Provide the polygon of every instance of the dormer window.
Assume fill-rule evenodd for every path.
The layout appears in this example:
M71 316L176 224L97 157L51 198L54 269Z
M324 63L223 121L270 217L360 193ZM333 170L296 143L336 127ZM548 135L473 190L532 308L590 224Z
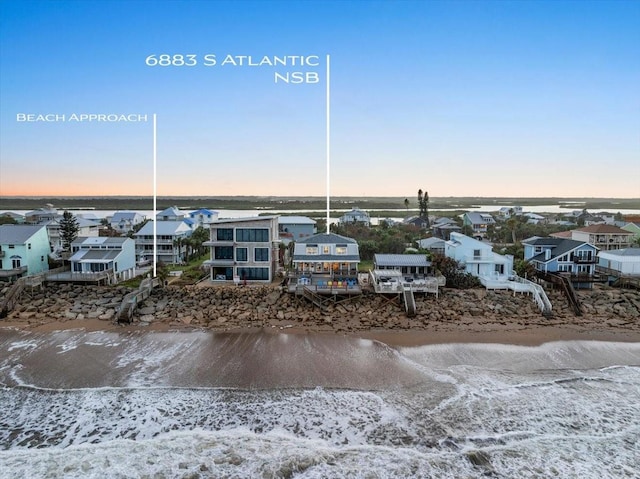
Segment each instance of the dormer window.
M309 255L317 255L318 253L318 245L307 245L306 248L306 254Z

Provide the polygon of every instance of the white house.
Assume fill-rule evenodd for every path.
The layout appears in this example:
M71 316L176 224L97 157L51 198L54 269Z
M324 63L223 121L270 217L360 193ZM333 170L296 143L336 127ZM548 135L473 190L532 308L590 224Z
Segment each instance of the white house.
M345 213L338 221L341 224L362 224L365 226L370 226L370 216L366 212L361 210L358 208L354 208L350 211Z
M401 272L403 276L418 277L423 277L431 272L431 263L424 254L374 254L374 270L396 270Z
M179 210L177 206L171 206L156 214L156 219L159 221L179 221L184 219L186 215Z
M279 259L278 216L259 216L243 218L220 219L210 224L210 240L203 244L211 249L211 258L203 263L210 268L212 281L243 281L270 282L274 279Z
M146 217L136 212L130 211L117 211L110 219L110 225L112 229L124 235L128 234L137 225L145 221Z
M72 273L92 273L110 271L113 282L123 281L134 277L136 273L135 268L136 262L135 241L127 237L79 237L71 243L72 255L70 259Z
M50 221L45 224L49 238L50 245L52 252L56 253L63 250L63 243L61 235L60 224L61 217ZM99 236L99 224L94 221L80 217L76 217L78 228L77 237L95 237Z
M492 251L491 245L485 243L457 232L452 232L450 236L450 240L445 243L445 255L450 258L454 259L464 265L465 271L479 278L498 279L511 276L513 269L513 256L509 255L501 255Z
M611 274L616 274L627 276L640 277L640 248L626 248L616 250L604 251L600 251L598 255L598 263L595 270Z
M518 216L523 214L523 210L522 206L508 206L506 207L501 207L498 212L498 216L502 219L508 219L512 216Z
M180 242L191 236L192 231L190 227L182 221L157 221L156 229L157 241L157 260L167 264L179 264L185 261L186 254L186 249ZM140 263L153 260L154 230L154 221L149 221L138 232L134 234L136 251L136 260Z

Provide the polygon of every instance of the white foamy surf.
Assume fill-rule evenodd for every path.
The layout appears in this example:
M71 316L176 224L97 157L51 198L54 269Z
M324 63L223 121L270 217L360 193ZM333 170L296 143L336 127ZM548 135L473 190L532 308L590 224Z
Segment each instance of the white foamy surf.
M205 478L278 477L330 478L341 477L548 477L603 478L638 477L640 452L640 343L560 342L534 347L477 344L428 346L394 349L377 342L318 335L214 335L205 333L124 335L74 332L41 335L17 332L0 332L0 411L0 477L200 477Z

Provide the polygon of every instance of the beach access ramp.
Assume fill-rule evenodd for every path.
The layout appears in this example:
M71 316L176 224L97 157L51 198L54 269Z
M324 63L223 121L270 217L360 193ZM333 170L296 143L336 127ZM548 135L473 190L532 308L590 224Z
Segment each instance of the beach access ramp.
M160 285L160 280L157 278L146 278L142 280L138 289L126 295L119 307L117 314L117 321L119 322L130 323L133 317L133 314L137 306L145 299L150 296L152 290Z

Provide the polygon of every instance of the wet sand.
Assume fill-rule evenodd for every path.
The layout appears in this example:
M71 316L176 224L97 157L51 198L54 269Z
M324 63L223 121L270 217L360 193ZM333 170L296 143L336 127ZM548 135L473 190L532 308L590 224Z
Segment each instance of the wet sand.
M546 325L536 324L525 325L521 323L505 324L488 323L478 320L474 322L425 324L422 329L398 330L372 329L346 332L297 323L283 322L269 326L229 329L222 332L227 333L252 333L256 332L298 334L315 334L352 337L375 340L392 346L407 347L435 344L468 343L507 344L533 346L549 342L578 340L589 341L640 342L640 332L636 328L618 327L577 317L575 323ZM137 324L124 325L95 319L56 321L35 325L19 321L4 321L0 323L0 329L14 329L42 333L73 330L117 332L124 333L133 332L207 331L213 334L221 332L198 327L164 322L151 323L145 326Z

